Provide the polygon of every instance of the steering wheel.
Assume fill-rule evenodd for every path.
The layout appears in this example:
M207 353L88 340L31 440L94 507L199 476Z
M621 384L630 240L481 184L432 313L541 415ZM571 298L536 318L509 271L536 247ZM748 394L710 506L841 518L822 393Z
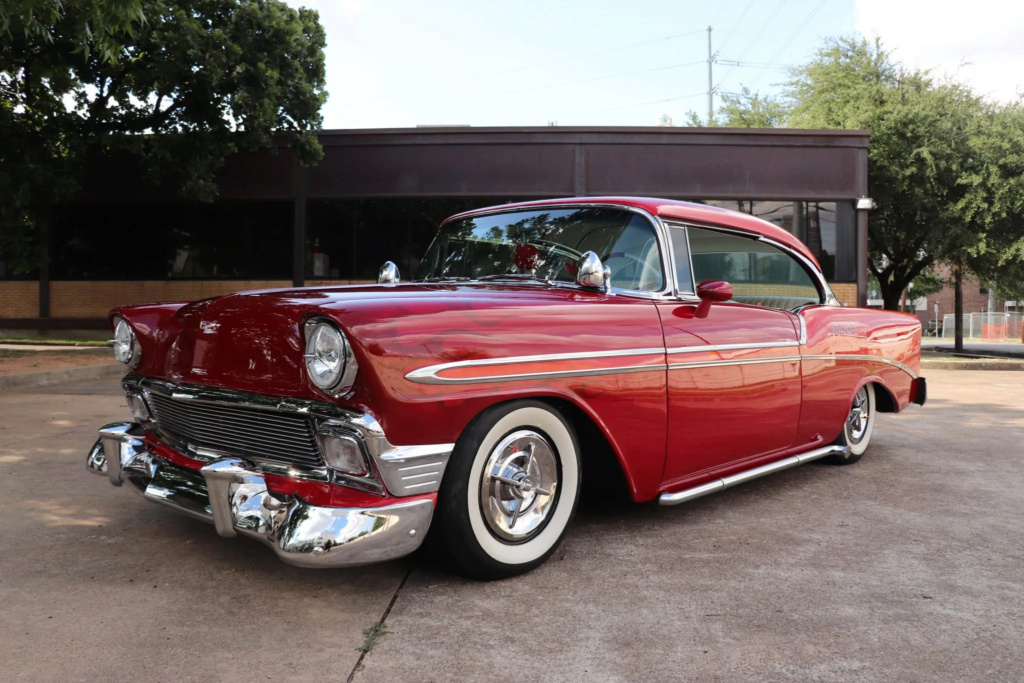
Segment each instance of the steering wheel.
M644 281L647 271L651 271L653 278L649 281L656 282L661 282L661 274L659 270L645 260L633 254L625 252L611 252L602 258L603 263L616 258L621 258L634 263L640 266L641 270L640 276L637 280L637 285ZM627 266L623 266L612 271L612 281L620 271Z

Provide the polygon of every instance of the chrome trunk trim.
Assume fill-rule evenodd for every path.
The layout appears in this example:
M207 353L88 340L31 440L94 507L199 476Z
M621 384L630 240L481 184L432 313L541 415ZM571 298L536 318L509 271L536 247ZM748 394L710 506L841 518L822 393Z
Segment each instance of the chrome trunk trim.
M769 474L787 469L829 456L843 454L848 450L846 446L832 445L793 456L703 484L676 492L666 493L661 494L658 499L659 505L670 506L690 501L708 494L723 490Z

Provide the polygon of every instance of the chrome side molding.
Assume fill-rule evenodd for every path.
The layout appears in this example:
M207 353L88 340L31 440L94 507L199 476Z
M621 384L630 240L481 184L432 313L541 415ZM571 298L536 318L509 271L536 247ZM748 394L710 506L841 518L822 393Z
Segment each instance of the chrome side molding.
M844 454L848 450L846 446L833 445L813 450L748 470L680 491L661 494L658 499L659 505L670 506L690 501L708 494L720 491L772 473L784 470L832 455Z

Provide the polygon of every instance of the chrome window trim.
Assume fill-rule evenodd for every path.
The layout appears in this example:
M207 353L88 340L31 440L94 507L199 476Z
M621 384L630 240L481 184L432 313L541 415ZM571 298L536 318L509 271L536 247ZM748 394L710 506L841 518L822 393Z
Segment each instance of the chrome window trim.
M861 362L875 362L889 365L897 368L905 372L915 379L918 377L917 373L904 363L891 359L879 356L860 354L844 354L813 354L803 355L802 358L806 360L858 361Z
M616 208L640 215L646 218L653 228L660 253L660 260L663 272L663 287L659 290L653 291L613 288L611 293L646 299L672 297L675 290L675 275L670 267L671 246L668 242L666 229L660 218L642 208L611 202L582 202L580 203L558 203L509 207L457 215L443 221L438 229L453 220L527 211L549 209L600 208ZM595 291L574 283L557 281L558 285L567 285L583 291ZM465 280L458 284L494 284L495 281ZM556 281L524 281L533 283L556 284ZM423 279L410 282L423 283Z
M690 268L691 278L694 282L694 293L696 289L696 280L692 260L692 250L689 239L689 228L714 231L763 242L776 248L797 260L806 272L810 275L818 290L821 301L814 305L839 305L819 268L810 260L787 245L761 234L710 224L701 224L679 220L665 221L666 229L677 228L683 228L687 230L687 247L690 257ZM676 290L676 299L684 297Z

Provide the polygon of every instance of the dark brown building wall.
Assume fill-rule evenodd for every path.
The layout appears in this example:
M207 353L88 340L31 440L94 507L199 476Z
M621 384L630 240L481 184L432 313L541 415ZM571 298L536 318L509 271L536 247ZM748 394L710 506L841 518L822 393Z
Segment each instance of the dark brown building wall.
M568 196L633 195L691 199L811 200L844 202L867 196L868 131L598 127L440 128L420 129L333 130L320 133L325 156L316 167L300 168L289 149L287 136L278 137L275 150L231 155L217 176L221 200L292 200L293 282L302 284L308 200L402 197L477 197L515 199ZM93 205L167 203L181 200L169 187L149 184L129 163L106 162L107 168L92 168L78 199ZM866 304L867 212L857 211L857 302ZM40 318L49 317L49 280L44 275L38 287Z

